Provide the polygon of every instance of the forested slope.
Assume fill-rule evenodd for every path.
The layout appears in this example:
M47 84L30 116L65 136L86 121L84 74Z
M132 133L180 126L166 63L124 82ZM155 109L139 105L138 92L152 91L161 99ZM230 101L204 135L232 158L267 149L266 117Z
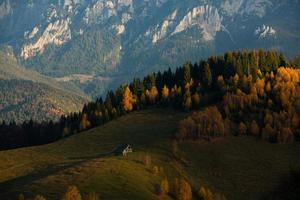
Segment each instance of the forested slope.
M63 83L42 75L34 71L28 70L18 64L11 48L2 46L0 50L0 108L0 120L4 120L7 122L14 122L21 123L27 120L34 119L32 120L42 122L40 121L58 120L62 114L79 111L82 107L89 99L79 88L74 85Z

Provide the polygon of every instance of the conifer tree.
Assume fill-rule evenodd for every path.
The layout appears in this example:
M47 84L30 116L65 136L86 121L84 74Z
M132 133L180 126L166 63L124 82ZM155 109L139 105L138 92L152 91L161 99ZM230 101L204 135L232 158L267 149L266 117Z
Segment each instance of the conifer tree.
M191 78L191 65L190 63L186 63L183 67L183 82L184 80L183 84L185 85L190 82Z
M208 63L206 62L204 62L203 67L202 78L202 82L204 85L205 86L209 88L211 86L212 82L212 75L210 67Z

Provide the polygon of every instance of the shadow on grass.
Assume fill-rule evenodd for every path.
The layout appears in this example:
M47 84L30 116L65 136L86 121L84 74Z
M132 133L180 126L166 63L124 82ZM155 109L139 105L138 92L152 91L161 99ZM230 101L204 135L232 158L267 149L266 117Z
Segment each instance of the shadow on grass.
M286 176L282 178L282 180L281 184L274 189L274 191L270 192L262 197L261 200L299 200L300 198L300 171L290 171L290 173Z
M31 183L40 179L42 179L48 176L75 166L85 161L79 161L75 161L71 163L64 163L57 165L50 165L46 166L39 170L33 172L24 176L18 177L14 179L8 180L0 183L0 194L1 200L10 199L16 199L11 197L16 197L18 194L15 193L18 189L24 187L26 184Z

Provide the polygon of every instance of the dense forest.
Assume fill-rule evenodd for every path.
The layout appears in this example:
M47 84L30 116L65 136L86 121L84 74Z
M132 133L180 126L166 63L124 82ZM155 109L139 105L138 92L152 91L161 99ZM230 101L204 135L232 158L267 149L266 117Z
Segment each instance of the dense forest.
M62 114L76 111L84 105L84 103L88 101L87 98L77 95L71 92L67 92L61 89L52 87L48 85L41 83L34 82L29 80L22 80L12 79L10 80L0 80L0 122L2 118L8 122L15 121L17 124L30 119L31 118L37 122L48 121L52 120L57 121Z
M122 85L114 91L109 91L104 99L100 98L85 105L81 112L71 114L67 116L62 116L58 123L49 122L37 123L31 120L18 125L12 122L7 125L4 121L0 127L0 149L6 149L48 143L59 139L103 124L117 117L136 110L144 109L155 106L164 107L170 107L188 112L195 110L200 110L205 106L209 106L205 110L193 113L181 122L175 137L179 140L190 139L194 140L203 139L209 139L230 134L239 135L253 135L267 140L271 142L290 143L300 138L299 122L300 106L300 87L299 83L300 71L297 67L299 58L294 61L288 61L281 52L258 50L260 51L245 51L229 52L219 56L214 56L193 64L189 62L173 71L170 69L166 71L151 74L141 79L137 78L127 85Z

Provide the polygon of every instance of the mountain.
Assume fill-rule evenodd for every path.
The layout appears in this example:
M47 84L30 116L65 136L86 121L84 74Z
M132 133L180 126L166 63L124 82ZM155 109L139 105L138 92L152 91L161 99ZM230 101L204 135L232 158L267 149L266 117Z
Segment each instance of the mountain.
M292 57L300 53L299 44L300 38L299 13L300 5L298 0L227 0L223 1L219 0L208 1L204 0L68 0L30 0L21 2L16 0L0 0L0 43L13 46L14 51L20 63L43 74L58 77L64 77L64 80L74 80L74 74L77 78L88 75L89 79L83 87L86 92L92 91L92 95L103 93L104 89L112 87L112 80L123 82L135 76L140 76L150 72L178 66L188 60L195 61L213 54L219 54L229 50L249 48L262 48L279 50ZM102 88L97 89L93 87L100 83Z
M0 106L0 121L4 120L8 122L13 121L20 122L32 119L36 121L46 121L59 119L61 115L79 111L82 107L89 99L80 89L70 83L63 84L52 78L42 75L37 72L27 69L19 65L10 47L1 47L0 52L0 97L1 101Z

